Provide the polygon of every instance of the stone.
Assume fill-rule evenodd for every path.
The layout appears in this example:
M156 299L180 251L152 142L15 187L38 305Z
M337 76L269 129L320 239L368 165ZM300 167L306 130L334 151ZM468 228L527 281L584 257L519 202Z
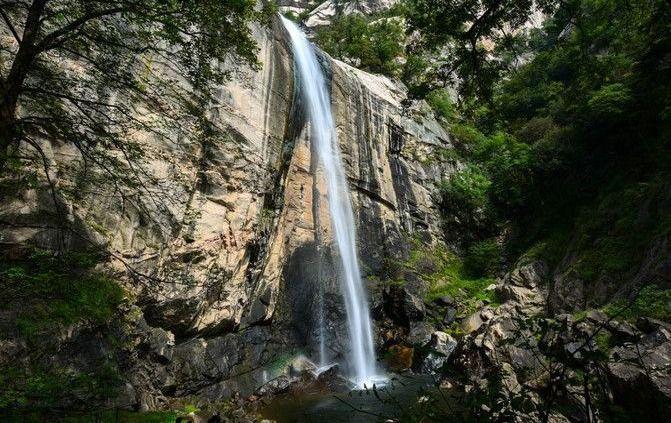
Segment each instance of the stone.
M463 331L467 334L477 331L483 324L483 320L479 311L477 311L464 319L461 324Z
M390 369L394 371L400 371L412 368L413 364L414 349L410 347L399 345L394 345L388 349L387 360Z
M524 287L508 285L496 285L496 291L502 301L514 301L522 303L527 302L533 299L536 293L532 290Z
M551 309L556 312L567 311L571 312L582 309L585 302L584 282L575 272L572 268L563 273L555 274L553 284L553 288L550 294L549 299Z
M634 342L640 337L640 333L636 327L625 321L623 322L611 321L608 328L613 334L617 340L628 342Z
M488 321L492 319L495 315L494 311L490 308L488 307L484 307L480 312L481 319L484 321Z
M453 307L447 307L445 313L443 320L443 324L448 325L449 325L454 322L457 313L457 309Z
M671 331L671 324L653 318L647 317L638 317L636 324L637 328L647 334L651 333L660 329L660 328L664 328Z
M423 346L428 343L431 339L434 329L432 325L424 321L417 322L411 322L408 336L407 341L410 345L417 346Z
M288 391L291 384L295 382L297 379L287 375L281 375L276 378L269 381L260 387L254 394L261 397L266 396L277 395L284 392Z
M433 300L433 303L444 307L450 306L454 306L456 304L454 299L450 296L440 296L442 297L438 297Z
M589 310L586 316L586 319L598 325L604 325L609 319L607 315L603 312L599 310Z
M634 407L649 418L660 421L665 421L671 419L671 333L660 325L657 330L646 335L636 344L628 343L613 349L610 354L610 359L607 366L607 373L616 403L626 407Z
M439 374L442 368L456 348L458 343L453 337L446 333L440 331L436 331L431 336L431 340L427 345L428 353L422 362L421 371L427 374L435 375Z
M404 308L405 314L410 321L414 321L421 320L425 315L425 308L423 302L415 295L411 294L406 291L406 294L404 300Z
M148 335L148 342L151 354L157 359L166 363L169 363L172 359L175 342L174 334L160 328L151 328Z
M135 390L131 383L126 382L119 390L119 393L114 404L114 406L124 410L135 410L138 406L137 394Z
M502 387L506 390L507 395L514 395L519 394L522 388L518 381L517 377L512 365L509 363L503 362L499 371L501 376L501 383Z
M303 355L299 355L293 359L289 365L289 373L292 375L296 375L306 371L314 373L317 371L317 366Z

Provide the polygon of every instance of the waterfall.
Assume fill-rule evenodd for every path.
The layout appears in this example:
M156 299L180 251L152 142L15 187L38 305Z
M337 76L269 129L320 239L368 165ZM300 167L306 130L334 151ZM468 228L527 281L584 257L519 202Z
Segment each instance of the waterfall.
M346 310L350 344L351 366L354 371L354 380L357 385L371 384L376 377L375 359L370 315L361 277L356 249L354 220L349 191L344 174L334 122L332 115L330 97L315 51L303 32L291 21L283 17L282 22L291 38L295 64L301 91L304 97L311 126L311 140L314 144L326 179L330 218L342 266L342 289Z

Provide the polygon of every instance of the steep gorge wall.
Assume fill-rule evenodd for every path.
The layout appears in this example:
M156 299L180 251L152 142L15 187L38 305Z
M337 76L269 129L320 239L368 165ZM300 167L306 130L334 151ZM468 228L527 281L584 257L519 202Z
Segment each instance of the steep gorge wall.
M257 70L229 63L234 79L220 88L219 103L211 110L216 122L228 135L219 142L203 143L194 138L165 143L148 135L140 137L146 156L138 173L142 183L136 191L124 190L102 177L94 187L75 196L59 195L56 201L47 187L30 188L0 205L3 254L18 256L30 245L46 248L87 248L97 244L112 253L108 266L127 290L133 303L122 320L134 339L130 350L144 345L145 352L133 352L127 372L126 402L151 408L159 405L164 397L198 394L218 398L259 385L264 365L276 358L278 351L311 350L315 341L315 320L324 294L326 323L335 335L331 347L335 356L343 353L343 313L331 245L332 239L324 180L309 139L309 129L298 98L294 98L293 58L278 20L269 28L254 27L262 66ZM402 260L412 237L436 243L440 221L434 202L438 182L455 169L441 160L441 151L451 148L448 135L421 105L406 111L401 106L405 88L381 76L370 75L322 55L324 70L330 76L334 114L346 173L351 185L363 275L381 275L388 260ZM77 168L83 166L72 146L44 143L50 163L50 178L57 188L76 186ZM58 213L68 224L56 223Z

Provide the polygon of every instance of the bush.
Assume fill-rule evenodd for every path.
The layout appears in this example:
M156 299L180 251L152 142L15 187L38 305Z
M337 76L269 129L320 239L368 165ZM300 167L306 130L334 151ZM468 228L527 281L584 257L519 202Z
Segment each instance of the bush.
M82 364L87 370L66 364L56 365L45 357L57 357L61 352L57 334L70 325L81 324L94 333L84 335L98 337L96 341L114 345L117 341L106 328L110 325L124 296L124 291L120 286L96 270L95 266L101 257L95 254L81 253L69 253L57 255L47 251L35 251L23 260L6 260L0 264L0 310L7 318L0 326L5 336L27 345L27 354L21 361L0 363L0 408L48 408L74 401L85 408L89 401L98 403L113 396L119 381L116 362L110 357L97 357L92 363Z
M365 70L392 76L397 76L400 70L398 59L404 56L405 34L403 24L398 18L388 17L377 19L356 14L352 14L335 19L330 25L318 29L315 39L318 45L325 51L334 57Z
M437 116L446 120L449 121L453 120L456 116L456 109L449 92L445 89L438 89L430 92L426 98L427 103L431 106Z
M615 301L604 307L604 311L610 316L634 321L641 316L650 317L668 322L671 322L671 289L664 289L654 285L649 285L642 288L638 293L635 299L629 303L623 300Z
M469 247L464 257L464 269L467 274L472 277L494 277L499 269L502 261L501 246L493 239L480 241L473 244Z
M490 215L491 211L488 194L491 183L488 177L478 166L468 165L463 169L441 184L441 211L444 219L446 234L467 243L482 238L492 230L493 223Z

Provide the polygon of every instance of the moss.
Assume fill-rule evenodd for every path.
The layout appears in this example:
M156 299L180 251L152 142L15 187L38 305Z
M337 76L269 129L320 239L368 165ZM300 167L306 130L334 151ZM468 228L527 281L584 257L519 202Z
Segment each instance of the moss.
M116 410L99 410L83 412L69 412L65 415L52 413L38 412L18 412L8 415L4 421L34 423L49 421L57 421L65 423L116 423L120 422L127 423L176 423L178 416L177 412L170 411L158 411L134 412L115 409Z
M592 281L603 275L618 278L626 277L628 273L637 269L649 244L654 237L667 233L671 230L671 220L664 212L671 204L671 198L664 194L666 181L658 179L647 183L632 184L620 190L615 190L601 196L594 207L586 208L579 216L576 223L576 270L585 281Z
M493 305L498 305L498 300L494 291L485 289L494 282L493 278L471 278L466 271L462 260L444 246L440 245L433 247L426 246L416 239L411 241L413 247L410 252L409 259L403 264L406 268L415 272L424 280L429 283L429 289L426 300L430 301L443 296L450 296L460 303L464 312L470 312L476 310L479 301Z
M654 285L649 285L642 288L639 292L634 301L630 303L624 300L616 300L604 306L603 311L611 317L615 317L626 320L635 321L638 317L643 316L650 317L668 322L671 322L671 289L664 289Z
M0 263L0 309L8 318L3 324L6 336L25 342L28 348L28 354L21 362L9 363L0 366L0 384L4 388L0 393L0 408L11 407L47 407L64 402L66 396L76 398L81 401L101 401L114 395L119 382L116 363L110 359L99 359L91 371L78 371L68 366L62 367L48 363L43 357L57 356L59 347L55 335L70 325L81 324L98 331L102 339L110 338L106 332L94 328L104 328L112 321L124 296L123 289L105 275L94 269L102 257L93 253L71 253L58 255L45 251L35 250L23 260L11 260Z
M605 330L601 330L595 337L595 342L597 347L600 354L602 354L604 359L607 359L607 354L612 347L613 341L612 336L609 332Z
M100 325L110 320L125 295L121 287L106 276L92 269L98 257L92 254L74 253L58 257L43 251L34 251L26 261L6 262L0 265L0 288L3 292L4 300L0 308L6 310L17 310L17 327L22 335L29 339L62 326L70 325L84 320L93 325Z
M0 384L4 387L0 396L0 410L26 407L40 409L46 409L61 405L66 397L73 396L79 398L85 398L89 401L110 398L115 395L120 381L115 363L109 362L99 363L99 367L89 373L80 372L73 369L36 362L31 362L29 366L7 365L0 366Z
M584 321L587 315L587 310L581 310L576 312L572 315L574 321L577 322Z

